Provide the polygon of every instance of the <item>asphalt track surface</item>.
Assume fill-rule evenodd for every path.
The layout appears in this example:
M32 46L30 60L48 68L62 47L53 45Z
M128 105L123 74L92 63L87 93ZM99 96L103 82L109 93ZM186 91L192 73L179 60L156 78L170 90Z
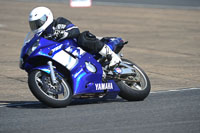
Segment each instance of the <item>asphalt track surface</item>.
M55 109L49 108L40 103L34 102L27 104L26 103L22 104L6 106L1 106L0 109L0 132L4 133L9 132L30 132L57 133L61 132L70 133L117 133L145 133L143 132L152 133L199 133L200 129L200 102L200 88L191 88L189 89L177 90L154 92L151 93L148 98L143 101L137 102L128 102L123 100L119 98L115 100L107 101L96 100L78 101L74 101L71 105L66 108Z
M102 5L119 6L136 7L149 8L153 8L170 9L188 9L186 10L193 9L200 9L200 1L198 0L93 0L93 4L96 5Z
M142 7L159 8L168 8L185 9L200 9L200 1L198 0L92 0L94 6L95 5L102 5L121 6L125 6ZM69 3L69 0L33 0L36 2L58 2ZM20 1L34 1L32 0L17 0Z
M157 5L155 6L159 5L172 6L186 6L199 7L200 5L200 1L198 0L93 0L93 2L98 2L111 3L109 2L116 3L131 4L137 4L152 5Z

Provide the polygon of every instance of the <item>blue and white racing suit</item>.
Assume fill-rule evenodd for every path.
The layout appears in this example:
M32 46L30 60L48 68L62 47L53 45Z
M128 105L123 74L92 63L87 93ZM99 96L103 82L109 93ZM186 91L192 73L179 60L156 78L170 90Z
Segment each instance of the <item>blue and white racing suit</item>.
M42 36L48 39L49 39L57 41L61 41L65 39L69 39L78 38L78 37L80 33L79 29L78 28L78 27L73 24L68 20L62 17L60 17L55 20L53 20L52 24L48 26L46 30L42 33Z

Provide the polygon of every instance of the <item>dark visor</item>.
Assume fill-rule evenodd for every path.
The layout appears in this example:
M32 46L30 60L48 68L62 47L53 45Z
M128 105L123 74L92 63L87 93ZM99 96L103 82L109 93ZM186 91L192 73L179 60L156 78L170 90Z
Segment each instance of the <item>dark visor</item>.
M29 24L32 31L33 31L40 28L42 25L43 27L43 25L47 20L47 16L45 15L43 16L39 19L34 21L29 21Z

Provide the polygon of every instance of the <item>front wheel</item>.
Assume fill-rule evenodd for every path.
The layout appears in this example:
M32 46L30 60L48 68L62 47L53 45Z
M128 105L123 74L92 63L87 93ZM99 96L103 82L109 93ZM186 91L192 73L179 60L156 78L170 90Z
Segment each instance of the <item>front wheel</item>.
M50 75L42 71L38 70L35 70L29 73L28 82L29 87L34 96L40 101L47 105L51 107L57 107L55 108L61 107L65 107L70 103L72 96L72 91L69 85L65 79L58 74L56 74L56 77L58 82L54 85L51 81Z
M129 101L138 101L143 100L149 95L151 87L150 81L148 77L144 71L138 66L134 63L126 59L122 59L122 62L130 67L132 67L135 74L127 77L118 82L117 83L117 84L120 89L119 96ZM123 67L125 66L120 66Z

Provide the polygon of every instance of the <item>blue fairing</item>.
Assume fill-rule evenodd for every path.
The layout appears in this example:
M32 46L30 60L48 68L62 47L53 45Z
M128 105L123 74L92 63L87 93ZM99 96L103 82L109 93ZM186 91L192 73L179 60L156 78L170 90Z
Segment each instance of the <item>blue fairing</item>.
M70 74L69 73L70 77L65 77L68 76L61 72L61 76L63 76L66 78L70 78L73 90L74 95L83 94L94 93L98 93L105 92L105 89L107 89L107 92L119 92L119 89L115 82L112 80L107 81L106 83L102 83L102 76L103 72L101 64L95 59L94 60L93 55L92 55L84 51L78 47L75 40L71 39L62 41L63 42L57 42L50 40L48 40L39 36L35 35L30 41L27 41L22 49L20 62L21 60L20 66L21 68L26 70L28 73L36 69L43 71L47 73L51 73L50 72L49 68L46 62L50 60L53 61L53 64L59 64L64 68L68 70ZM95 72L93 72L85 65L89 62L90 66L94 66ZM114 48L115 43L113 42L109 44L109 46ZM56 67L55 71L60 72ZM63 58L60 60L61 56ZM68 62L66 61L64 60L68 60Z

